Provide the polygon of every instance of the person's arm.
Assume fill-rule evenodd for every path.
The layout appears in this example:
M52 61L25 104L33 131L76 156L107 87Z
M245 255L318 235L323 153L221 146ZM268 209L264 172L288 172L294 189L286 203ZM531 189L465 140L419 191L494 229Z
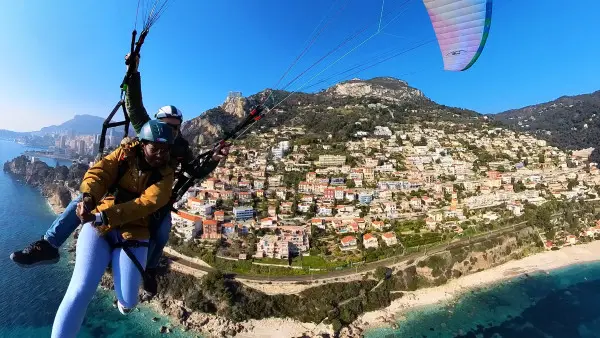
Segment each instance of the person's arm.
M215 158L214 156L206 161L203 166L199 168L195 168L190 164L194 161L195 157L188 143L185 139L179 140L180 144L179 146L184 149L183 156L180 160L182 167L182 171L187 173L191 175L196 179L202 180L211 174L214 169L218 166L221 158Z
M102 219L105 225L109 225L113 228L122 226L123 225L150 215L164 206L169 202L171 195L174 178L173 170L169 170L167 174L163 176L162 180L150 186L137 198L127 202L114 205L102 211Z
M130 63L129 67L133 67L131 74L127 79L127 85L125 95L125 107L130 120L137 135L145 123L149 121L150 117L147 112L143 104L141 85L141 76L137 69L139 58L137 58L136 62Z
M119 147L101 160L93 165L85 174L80 187L80 191L84 196L89 195L92 199L94 203L98 203L107 192L110 187L114 182L118 174L118 160L123 153L123 149Z

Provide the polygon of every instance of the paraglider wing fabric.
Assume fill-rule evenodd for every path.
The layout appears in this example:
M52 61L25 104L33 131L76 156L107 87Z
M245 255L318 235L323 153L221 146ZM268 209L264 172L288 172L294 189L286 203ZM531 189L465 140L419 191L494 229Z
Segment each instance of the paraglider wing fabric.
M488 35L491 23L492 5L492 0L423 0L431 20L441 51L445 70L452 71L462 71L467 69L475 63L482 51Z

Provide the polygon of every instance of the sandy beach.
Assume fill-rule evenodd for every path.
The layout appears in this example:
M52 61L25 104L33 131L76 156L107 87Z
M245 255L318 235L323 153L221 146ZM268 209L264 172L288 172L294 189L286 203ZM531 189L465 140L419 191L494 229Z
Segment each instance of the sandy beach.
M340 337L360 337L364 331L373 328L391 326L406 312L422 306L455 300L462 294L467 291L487 286L528 273L543 272L575 264L596 261L600 260L600 240L591 243L564 248L558 251L549 251L530 256L519 260L514 260L490 269L469 275L453 280L442 286L418 290L413 292L406 292L404 297L394 301L387 308L363 314L349 327L342 330ZM302 323L292 319L270 318L261 320L251 320L240 323L244 329L235 336L248 338L255 337L296 337L305 336L314 337L324 333L333 334L331 325L308 323Z
M363 314L354 322L355 326L364 329L383 327L400 316L405 312L420 306L429 305L454 300L466 291L490 285L528 273L551 270L576 264L600 260L600 241L595 241L591 243L564 248L558 251L549 251L526 257L519 260L514 260L490 269L469 275L453 280L442 286L418 290L413 292L405 292L405 297L393 301L391 305L384 309Z

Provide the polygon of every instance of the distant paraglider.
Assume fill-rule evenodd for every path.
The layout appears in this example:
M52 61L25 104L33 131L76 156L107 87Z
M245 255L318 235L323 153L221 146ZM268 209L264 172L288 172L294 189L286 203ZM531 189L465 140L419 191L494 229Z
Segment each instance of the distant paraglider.
M445 70L452 71L463 71L471 67L478 59L485 45L491 24L492 0L423 0L429 14L442 54Z

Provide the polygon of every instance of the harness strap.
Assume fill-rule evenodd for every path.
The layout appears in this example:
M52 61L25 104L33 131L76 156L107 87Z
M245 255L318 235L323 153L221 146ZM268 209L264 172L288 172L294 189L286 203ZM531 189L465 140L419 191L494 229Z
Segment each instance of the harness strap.
M112 249L122 248L123 250L131 260L134 264L142 276L143 280L146 280L147 276L146 272L139 261L130 249L131 248L145 247L149 247L149 242L144 242L133 240L128 240L123 243L119 237L117 243L112 243L108 241Z

